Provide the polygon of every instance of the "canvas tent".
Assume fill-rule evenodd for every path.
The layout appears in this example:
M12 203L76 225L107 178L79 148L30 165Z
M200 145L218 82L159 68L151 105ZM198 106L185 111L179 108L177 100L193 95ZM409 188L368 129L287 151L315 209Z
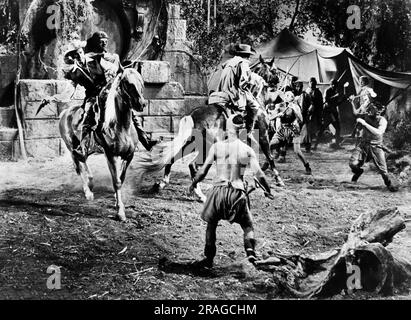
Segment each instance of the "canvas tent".
M308 42L296 36L287 29L284 29L272 40L256 48L257 54L251 57L251 63L256 62L260 56L265 59L274 59L276 66L287 71L291 75L297 75L301 81L308 82L310 77L315 77L320 84L324 84L319 88L323 91L332 79L342 77L339 83L349 82L350 86L347 93L354 94L359 91L359 85L358 80L360 76L365 75L370 77L375 90L383 103L387 103L400 90L406 90L410 88L411 82L411 73L402 73L383 71L369 66L356 58L348 48L343 48L320 45ZM344 131L350 131L354 123L354 118L352 114L350 105L347 103L340 106L341 119ZM231 56L226 52L221 63L209 79L209 90L215 90L221 70L221 64ZM398 99L402 102L394 101L397 105L401 105L399 109L411 108L410 95L404 94Z
M304 41L293 34L285 28L279 35L272 40L257 49L258 54L265 58L275 58L275 62L277 66L288 71L297 76L303 81L308 81L310 77L315 77L321 83L325 82L328 83L333 78L337 71L342 69L341 63L343 59L339 59L343 56L350 53L349 49L322 46Z

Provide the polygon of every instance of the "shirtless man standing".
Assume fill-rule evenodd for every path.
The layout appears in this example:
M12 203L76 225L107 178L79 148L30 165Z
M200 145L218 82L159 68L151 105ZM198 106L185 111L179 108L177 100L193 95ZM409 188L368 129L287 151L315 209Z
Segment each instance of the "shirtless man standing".
M204 253L206 258L198 262L198 267L212 267L214 258L216 254L216 230L219 220L226 220L233 224L235 222L241 225L244 232L244 246L248 259L252 264L256 261L254 232L252 218L249 207L249 202L246 185L244 181L244 173L247 166L249 165L261 187L265 190L265 196L273 199L268 182L263 172L260 167L254 150L239 139L239 131L244 128L244 118L240 115L233 115L228 118L227 123L228 139L215 143L211 148L208 156L204 164L199 170L190 187L190 193L194 190L198 183L204 179L215 160L217 174L201 215L202 219L207 222L206 239L206 243Z

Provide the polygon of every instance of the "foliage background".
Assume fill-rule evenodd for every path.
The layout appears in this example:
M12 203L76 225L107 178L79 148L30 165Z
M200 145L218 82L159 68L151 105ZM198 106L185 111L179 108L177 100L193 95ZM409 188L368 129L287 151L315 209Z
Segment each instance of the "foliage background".
M16 41L18 29L18 19L19 21L18 12L18 0L0 0L0 54L16 53Z
M309 31L322 43L350 48L357 57L373 66L387 70L400 71L411 70L411 33L410 29L411 17L411 1L395 0L364 0L360 1L342 0L217 0L217 20L213 19L214 1L211 0L211 29L207 31L207 0L172 0L169 2L180 4L182 8L183 16L188 22L188 38L194 42L194 51L203 57L204 67L209 68L217 63L225 46L231 43L242 42L256 46L272 38L285 27L292 29L297 35L302 36ZM348 16L347 9L352 4L358 5L361 10L361 30L349 30L346 25ZM291 19L296 14L294 23L290 26Z
M231 43L242 42L256 46L272 38L285 27L292 29L297 35L304 36L309 30L321 43L345 47L349 47L357 57L371 65L385 70L402 71L411 71L411 1L405 0L284 0L211 0L211 28L207 31L207 0L167 0L167 2L181 4L183 17L188 21L188 37L193 43L195 53L203 57L203 65L206 70L215 65L220 58L225 46ZM18 22L18 0L0 0L0 53L14 52ZM351 5L358 5L361 10L361 30L349 30L346 25L348 16L347 9ZM74 6L82 5L83 0L63 0L63 2L73 2ZM213 19L214 1L217 5L217 19ZM294 15L295 21L289 26Z

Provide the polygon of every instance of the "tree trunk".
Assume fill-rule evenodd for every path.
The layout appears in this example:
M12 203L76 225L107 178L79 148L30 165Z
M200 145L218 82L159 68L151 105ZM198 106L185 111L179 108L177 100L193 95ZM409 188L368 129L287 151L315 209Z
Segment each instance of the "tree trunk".
M291 31L293 30L296 18L299 12L299 10L300 0L296 0L296 5L294 13L290 24L289 29Z
M275 255L269 259L257 262L256 267L261 270L272 272L277 283L293 296L303 298L332 296L339 293L343 290L363 289L369 291L384 294L392 294L394 288L402 285L405 280L411 279L411 264L397 257L385 248L392 240L395 235L405 228L404 217L397 208L361 214L352 225L346 242L339 251L330 252L310 257L305 257L297 255Z

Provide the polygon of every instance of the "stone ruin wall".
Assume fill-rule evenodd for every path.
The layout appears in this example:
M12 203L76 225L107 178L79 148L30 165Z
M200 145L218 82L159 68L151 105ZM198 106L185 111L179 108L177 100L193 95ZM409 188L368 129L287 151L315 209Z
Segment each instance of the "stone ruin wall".
M155 138L166 139L171 139L173 135L178 129L180 119L196 107L204 105L207 99L207 88L205 76L201 74L198 61L192 55L186 37L186 21L180 18L180 6L170 5L168 13L167 41L160 61L142 61L142 76L145 82L144 98L148 100L148 105L141 114L144 129ZM41 102L45 96L61 93L70 83L63 80L20 80L20 104L24 118L23 122L25 145L28 156L38 158L50 158L64 155L67 151L66 147L60 136L58 126L59 116L63 110L73 105L78 105L82 103L85 94L79 89L70 103L53 103L47 106L36 116L35 114ZM15 131L15 136L9 149L14 159L19 157L19 148L17 135Z

